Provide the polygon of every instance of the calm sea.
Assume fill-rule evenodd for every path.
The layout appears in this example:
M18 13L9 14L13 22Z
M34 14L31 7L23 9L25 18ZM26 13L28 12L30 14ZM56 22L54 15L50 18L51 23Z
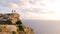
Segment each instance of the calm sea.
M22 21L25 26L29 26L29 27L33 28L35 34L60 34L60 21L54 21L42 20L22 20Z

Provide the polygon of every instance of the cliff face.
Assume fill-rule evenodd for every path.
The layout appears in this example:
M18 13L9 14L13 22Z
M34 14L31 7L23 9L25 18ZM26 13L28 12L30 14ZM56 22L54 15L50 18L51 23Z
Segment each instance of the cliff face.
M19 17L21 16L18 14L17 13L9 13L9 14L0 14L0 34L34 34L33 29L32 28L27 27L26 26L22 24L22 22L17 22L17 21L20 21ZM17 22L18 24L15 23ZM6 23L8 21L8 23ZM12 25L13 23L14 25ZM19 26L18 28L17 26ZM20 30L23 29L23 30ZM9 20L9 21L8 20ZM9 23L9 24L8 23ZM11 23L11 24L10 23ZM2 25L1 25L2 24ZM10 25L9 24L10 24Z

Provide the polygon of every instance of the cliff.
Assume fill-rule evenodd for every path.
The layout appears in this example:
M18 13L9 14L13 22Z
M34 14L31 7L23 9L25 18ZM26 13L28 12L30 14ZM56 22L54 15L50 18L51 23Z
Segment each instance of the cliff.
M25 26L25 24L24 26L19 18L21 16L17 13L9 13L7 14L0 14L0 34L34 34L33 29Z

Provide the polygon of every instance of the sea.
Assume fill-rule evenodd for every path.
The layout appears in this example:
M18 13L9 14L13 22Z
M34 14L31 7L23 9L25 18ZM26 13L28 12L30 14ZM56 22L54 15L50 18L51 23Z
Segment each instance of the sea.
M35 34L60 34L60 21L52 20L21 20L24 25L33 29L34 33Z

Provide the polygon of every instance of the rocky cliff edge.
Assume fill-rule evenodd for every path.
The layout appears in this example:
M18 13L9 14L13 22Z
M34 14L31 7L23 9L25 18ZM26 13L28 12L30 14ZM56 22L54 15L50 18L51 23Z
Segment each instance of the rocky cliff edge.
M20 29L16 27L17 25L9 25L8 24L6 25L3 22L5 22L5 21L10 20L12 23L15 23L16 21L21 20L19 19L20 15L17 13L0 14L0 23L2 22L3 23L3 25L0 24L0 34L34 34L33 29L29 27L27 27L26 26L22 24L22 27L23 27L24 31L19 31L18 29ZM12 33L12 31L16 31ZM19 26L19 25L18 25ZM18 31L17 30L18 30Z

